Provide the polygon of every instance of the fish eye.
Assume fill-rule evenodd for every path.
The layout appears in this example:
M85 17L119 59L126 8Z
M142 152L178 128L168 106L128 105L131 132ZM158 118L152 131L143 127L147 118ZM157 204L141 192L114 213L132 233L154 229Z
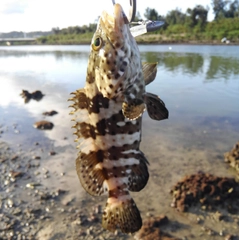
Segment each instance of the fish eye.
M100 37L96 37L94 40L94 41L92 45L93 49L96 51L100 49L102 45L102 39Z

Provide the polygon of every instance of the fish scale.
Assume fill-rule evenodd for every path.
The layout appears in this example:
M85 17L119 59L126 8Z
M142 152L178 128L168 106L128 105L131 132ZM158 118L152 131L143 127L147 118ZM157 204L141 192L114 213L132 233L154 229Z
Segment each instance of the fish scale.
M157 95L145 93L145 85L153 81L156 75L156 64L147 64L142 65L138 48L136 43L130 32L129 25L125 23L122 7L118 4L114 4L114 16L110 16L107 12L103 12L92 40L90 56L89 57L85 87L74 92L71 100L73 109L75 133L79 151L76 161L76 170L82 186L90 195L98 196L108 192L108 199L102 217L102 226L111 231L120 228L122 232L131 233L141 229L142 223L140 213L134 201L130 195L130 191L141 191L147 183L149 177L147 164L147 160L139 148L141 140L142 114L147 106L150 117L157 120L168 118L168 112L162 100Z

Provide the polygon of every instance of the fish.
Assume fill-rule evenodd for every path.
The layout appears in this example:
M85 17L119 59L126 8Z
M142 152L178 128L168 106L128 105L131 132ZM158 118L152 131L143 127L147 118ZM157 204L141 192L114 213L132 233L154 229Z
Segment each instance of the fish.
M143 152L139 149L141 140L142 124L142 115L146 108L150 118L157 120L168 119L168 111L163 101L157 95L145 92L145 86L155 80L157 69L157 63L141 63L140 54L137 44L131 33L121 5L114 4L113 15L105 11L101 14L96 30L92 39L86 75L86 80L84 88L76 90L69 99L72 103L73 127L75 131L78 153L76 160L76 170L81 184L86 191L93 196L108 194L108 198L102 216L102 227L110 231L114 231L119 228L124 233L134 233L142 227L142 218L134 200L129 192L140 192L146 185L149 177L148 168L148 162Z

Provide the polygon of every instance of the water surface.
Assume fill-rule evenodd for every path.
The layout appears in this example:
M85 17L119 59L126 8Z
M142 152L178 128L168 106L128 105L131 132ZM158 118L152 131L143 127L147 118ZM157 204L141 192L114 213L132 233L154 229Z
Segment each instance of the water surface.
M239 138L239 46L213 46L163 45L144 45L139 47L141 52L142 61L158 62L158 72L155 81L147 87L147 91L157 94L163 99L169 111L169 120L158 122L151 120L145 112L143 124L143 137L141 147L150 162L149 170L151 176L147 187L139 193L133 195L143 215L147 212L165 213L171 218L179 220L192 227L179 231L179 236L185 236L190 232L199 232L198 228L190 225L190 217L181 219L169 206L171 198L168 192L173 185L186 174L203 171L225 176L235 176L235 172L229 169L223 161L223 153L229 150ZM84 86L89 50L89 46L13 46L9 47L0 47L0 123L1 139L9 143L14 147L21 145L22 151L34 148L34 143L39 141L43 148L49 150L57 148L61 153L54 160L41 161L48 168L54 167L69 173L70 177L65 184L76 198L84 193L81 188L75 174L74 165L76 154L72 133L67 99L70 97L71 92ZM19 95L23 89L32 92L40 89L45 95L41 101L31 100L27 105ZM33 123L43 119L52 121L55 125L52 131L40 131L33 128ZM52 117L43 117L42 112L54 110L60 113ZM51 179L51 186L57 186L58 182ZM62 160L65 164L57 164ZM50 184L45 180L41 179L46 184Z

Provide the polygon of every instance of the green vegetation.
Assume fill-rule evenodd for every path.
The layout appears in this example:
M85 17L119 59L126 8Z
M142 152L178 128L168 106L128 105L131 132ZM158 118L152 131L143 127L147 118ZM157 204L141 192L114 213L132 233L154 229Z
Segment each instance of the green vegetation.
M53 28L52 30L53 34L48 36L41 37L37 39L37 43L40 44L83 44L87 43L88 44L91 40L95 31L96 27L96 24L90 24L87 26L85 25L81 27L78 26L65 28L60 30L59 28Z
M37 44L55 44L59 45L70 44L89 44L93 36L93 32L87 32L89 33L71 34L56 34L48 36L38 38L36 41Z
M144 15L146 19L155 20L161 20L165 21L165 25L163 28L156 32L137 37L137 41L140 43L186 43L221 43L221 39L225 37L234 43L239 43L239 4L238 0L212 0L211 3L215 18L212 22L208 22L207 18L209 9L201 5L196 5L193 9L188 8L185 14L179 9L172 10L165 16L160 16L156 10L154 9L147 8ZM66 28L61 30L58 28L52 29L53 35L41 37L37 39L37 44L77 44L90 43L91 39L96 28L96 24L91 24L88 26L85 25L81 27L78 26ZM136 18L137 20L141 19L140 15L137 13Z

